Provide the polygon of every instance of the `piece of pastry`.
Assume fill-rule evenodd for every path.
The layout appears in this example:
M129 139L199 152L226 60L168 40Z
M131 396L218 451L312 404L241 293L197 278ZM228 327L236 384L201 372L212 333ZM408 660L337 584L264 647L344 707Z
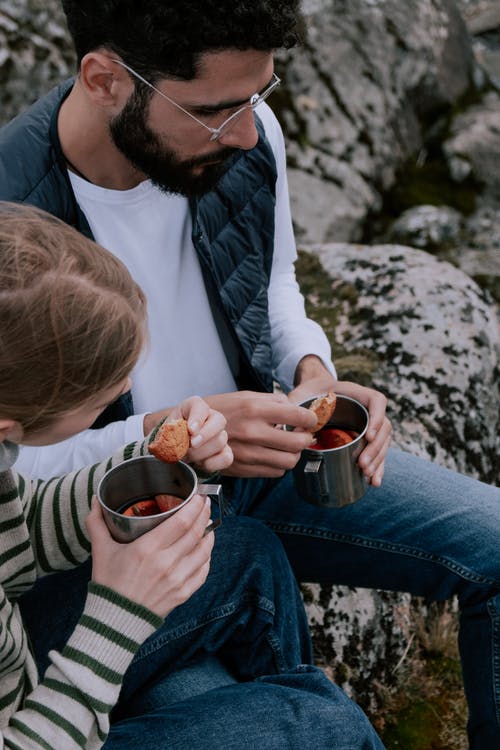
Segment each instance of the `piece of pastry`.
M161 460L168 463L174 463L182 459L188 451L190 446L190 438L186 420L181 418L173 420L167 420L161 424L153 440L148 446L148 451L156 457Z
M318 421L317 424L312 431L314 433L322 429L330 420L334 412L336 404L336 393L331 392L317 398L311 403L309 407L316 415Z
M153 515L169 511L173 509L183 502L183 498L169 494L157 494L153 497L133 502L122 511L123 515L131 517L141 517Z
M123 511L123 515L131 517L143 517L157 514L159 511L157 503L154 499L147 499L145 500L141 500L131 504Z
M337 428L323 428L315 437L314 443L309 446L312 449L322 451L341 447L350 443L357 437L356 433L349 434L347 431Z

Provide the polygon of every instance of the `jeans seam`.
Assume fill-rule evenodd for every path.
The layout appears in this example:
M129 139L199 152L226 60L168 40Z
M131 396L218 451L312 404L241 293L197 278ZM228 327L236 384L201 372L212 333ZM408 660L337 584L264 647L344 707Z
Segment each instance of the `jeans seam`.
M265 521L266 525L278 534L285 534L301 536L310 536L349 544L356 546L398 553L406 556L429 561L436 564L440 564L459 576L470 582L495 586L499 586L500 582L492 578L485 577L468 570L446 558L423 551L416 548L383 541L369 540L362 537L356 537L345 534L336 533L329 530L322 530L315 527L297 526L292 526L288 524Z
M278 673L282 673L286 671L286 666L282 651L280 645L280 641L278 636L272 630L267 634L266 639L270 648L274 655L276 665L276 669Z
M161 649L165 644L178 639L203 627L212 622L223 619L250 603L274 617L275 611L273 602L264 597L260 597L244 596L237 601L231 602L217 608L209 611L204 615L191 620L165 634L154 637L150 644L144 643L135 659L136 663L148 657L153 653Z
M487 607L492 623L492 642L493 674L493 692L497 725L500 726L500 650L498 646L500 642L500 615L497 607L494 601L490 599L487 603ZM500 601L500 597L494 597L497 599Z

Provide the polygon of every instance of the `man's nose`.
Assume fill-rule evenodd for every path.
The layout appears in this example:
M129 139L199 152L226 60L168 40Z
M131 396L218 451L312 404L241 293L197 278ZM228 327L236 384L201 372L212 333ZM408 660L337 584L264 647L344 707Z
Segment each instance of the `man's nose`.
M242 112L240 116L230 125L227 131L222 133L218 140L218 142L224 145L245 150L251 150L257 143L259 137L255 122L254 112L250 107Z

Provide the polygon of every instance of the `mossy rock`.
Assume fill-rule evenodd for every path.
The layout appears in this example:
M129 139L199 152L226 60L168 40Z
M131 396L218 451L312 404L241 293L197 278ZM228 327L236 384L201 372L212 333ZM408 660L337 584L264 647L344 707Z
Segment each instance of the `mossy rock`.
M313 320L321 325L330 342L333 357L339 378L354 381L364 385L371 385L378 363L378 358L373 352L363 348L349 348L344 345L339 345L336 338L336 329L341 317L355 320L359 313L357 306L359 291L354 285L344 281L332 279L322 266L317 256L299 249L296 265L297 280L304 296L307 315Z

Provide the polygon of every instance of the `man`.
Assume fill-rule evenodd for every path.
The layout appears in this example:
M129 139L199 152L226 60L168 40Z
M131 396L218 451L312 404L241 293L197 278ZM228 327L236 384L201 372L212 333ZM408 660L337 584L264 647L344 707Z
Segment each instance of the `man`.
M251 3L217 2L77 2L63 1L79 60L79 76L47 96L0 132L0 197L39 204L93 237L124 260L148 296L151 333L150 352L134 373L132 395L136 414L63 444L56 456L23 457L35 474L45 475L107 455L109 448L144 433L186 392L198 392L226 416L229 439L235 458L225 483L231 512L253 515L279 534L299 579L399 590L441 599L457 594L462 608L460 641L466 690L470 708L469 735L472 748L500 747L500 563L497 551L500 525L500 491L389 448L391 426L385 415L385 396L371 389L336 380L327 340L319 327L307 319L293 272L295 253L289 208L282 134L264 99L279 85L273 70L273 50L296 42L297 1L257 0ZM308 396L331 390L357 398L369 409L368 445L358 460L371 485L363 500L339 511L314 508L297 497L289 471L310 439L315 417L296 405ZM276 429L284 423L299 428L292 432ZM280 383L284 393L273 393L273 381Z

